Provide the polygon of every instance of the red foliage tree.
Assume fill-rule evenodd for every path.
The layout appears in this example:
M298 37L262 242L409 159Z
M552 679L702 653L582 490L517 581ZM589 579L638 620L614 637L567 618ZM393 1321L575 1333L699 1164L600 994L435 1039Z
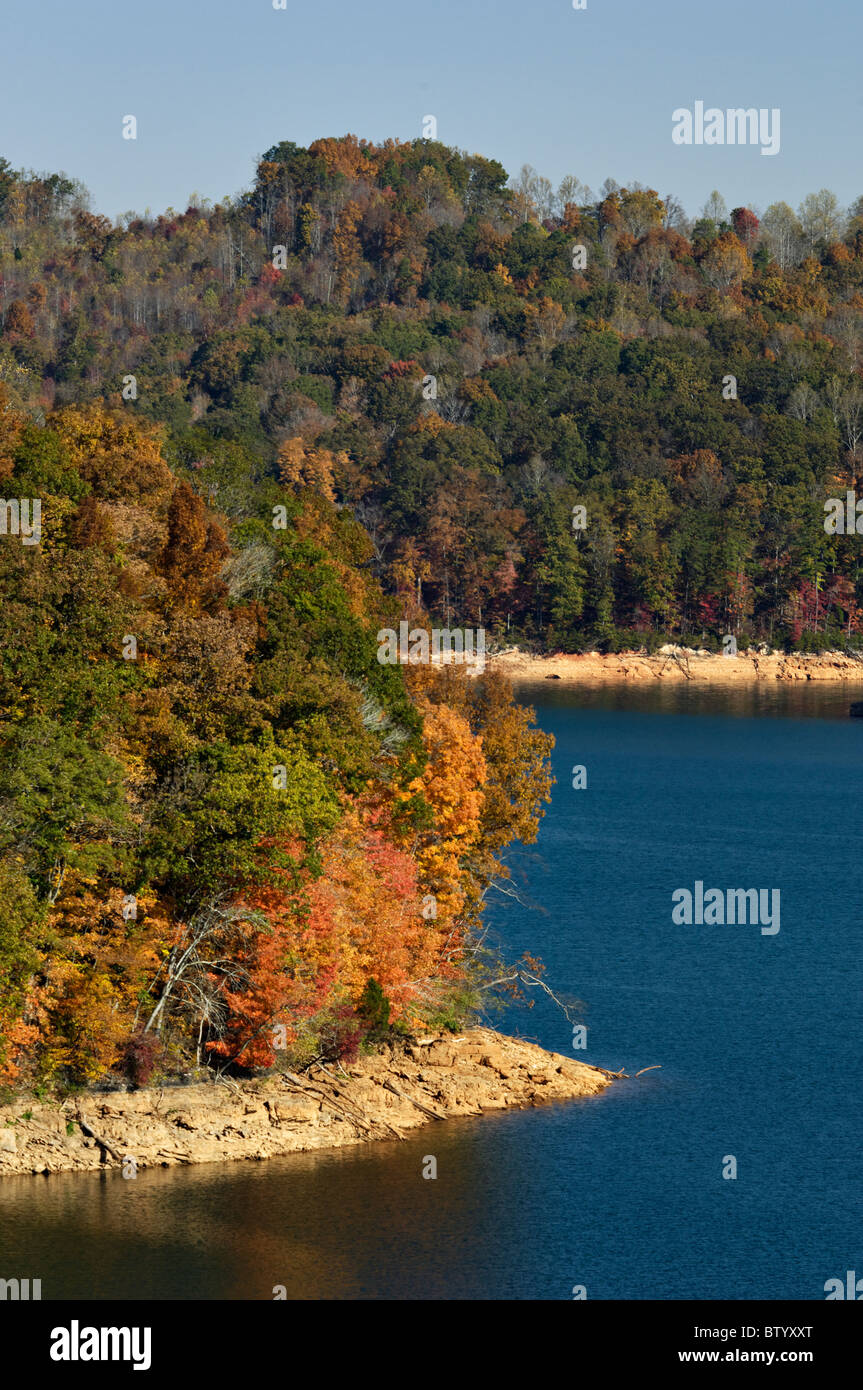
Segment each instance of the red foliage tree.
M760 225L759 220L755 214L745 207L739 207L732 210L732 226L737 237L748 249L756 238L758 234Z

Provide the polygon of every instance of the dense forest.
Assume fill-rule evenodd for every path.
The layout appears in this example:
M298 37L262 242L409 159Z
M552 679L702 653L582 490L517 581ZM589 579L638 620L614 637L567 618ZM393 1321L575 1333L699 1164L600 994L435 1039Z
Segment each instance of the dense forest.
M717 192L693 222L673 198L608 181L598 198L571 176L556 191L529 167L510 184L500 163L425 140L377 146L348 137L274 146L259 162L252 191L218 205L110 222L88 210L85 191L64 176L34 177L0 162L0 374L14 400L33 414L97 401L164 428L166 461L235 524L255 514L254 484L283 470L354 513L372 540L372 571L386 588L441 620L559 649L648 647L668 637L715 646L722 633L809 649L855 641L859 628L857 537L826 533L824 503L856 488L863 439L863 200L845 213L828 190L809 196L796 213L785 204L729 211Z
M572 176L556 190L528 166L511 182L500 163L425 140L377 146L352 137L273 146L258 163L253 188L234 199L109 222L72 178L0 169L0 672L0 1083L85 1085L112 1071L136 1079L193 1065L266 1067L277 1058L341 1054L393 1027L457 1025L495 979L522 982L535 963L500 965L484 933L482 910L491 886L505 882L507 845L533 839L549 788L548 743L497 677L378 662L376 633L401 621L485 628L491 639L571 650L653 647L670 638L717 648L723 634L808 650L859 644L863 611L856 535L825 529L825 503L857 489L863 449L863 200L845 212L826 189L792 208L729 209L716 192L694 222L672 197L607 181L599 198ZM9 499L40 501L40 542L13 535Z
M0 1082L85 1084L117 1070L134 1080L203 1064L255 1068L272 1064L279 1050L292 1061L354 1052L359 1043L420 1021L456 1027L500 964L485 940L481 914L488 887L507 878L503 853L514 838L531 841L549 788L548 741L493 674L472 682L462 667L381 665L375 633L398 620L398 599L385 597L371 571L372 544L353 516L310 487L271 480L245 486L247 515L232 524L167 467L158 428L93 405L59 407L41 423L6 402L0 416L0 470L6 492L42 499L41 541L32 547L4 536L0 563ZM517 962L504 977L515 989L526 974Z

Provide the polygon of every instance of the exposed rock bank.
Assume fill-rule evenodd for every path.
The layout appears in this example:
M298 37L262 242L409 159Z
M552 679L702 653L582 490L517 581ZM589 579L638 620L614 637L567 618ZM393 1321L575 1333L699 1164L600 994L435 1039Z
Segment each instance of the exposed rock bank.
M634 653L606 654L590 653L537 656L514 648L489 656L488 665L515 680L554 678L589 685L615 682L648 683L664 682L721 685L739 685L763 682L839 681L863 684L863 661L842 653L826 653L809 655L750 649L735 656L716 655L705 651L668 645L651 656Z
M144 1088L134 1092L92 1093L49 1104L22 1099L0 1109L0 1175L117 1168L132 1159L137 1168L272 1157L293 1152L350 1145L378 1138L401 1139L406 1132L439 1119L598 1094L613 1080L609 1072L486 1029L474 1029L460 1035L444 1034L396 1044L347 1066L315 1066L301 1076L290 1073L246 1082L202 1083L184 1087Z

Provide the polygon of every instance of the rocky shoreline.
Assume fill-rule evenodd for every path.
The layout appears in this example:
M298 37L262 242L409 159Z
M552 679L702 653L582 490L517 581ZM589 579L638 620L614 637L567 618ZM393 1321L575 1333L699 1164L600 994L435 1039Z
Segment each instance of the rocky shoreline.
M22 1098L0 1108L0 1175L42 1174L115 1168L131 1176L140 1168L247 1159L261 1160L290 1153L358 1144L379 1139L399 1140L419 1126L450 1117L597 1095L611 1083L615 1074L481 1027L456 1035L442 1033L389 1045L348 1065L314 1065L301 1075L288 1072L247 1081L209 1081L182 1087L152 1087L101 1094L90 1092L51 1103Z
M488 655L488 667L503 672L511 681L555 679L589 685L620 682L637 683L686 683L728 686L767 682L845 682L863 685L863 661L839 652L808 655L753 649L731 656L713 654L706 651L668 645L652 656L637 653L601 654L597 653L536 655L514 648Z

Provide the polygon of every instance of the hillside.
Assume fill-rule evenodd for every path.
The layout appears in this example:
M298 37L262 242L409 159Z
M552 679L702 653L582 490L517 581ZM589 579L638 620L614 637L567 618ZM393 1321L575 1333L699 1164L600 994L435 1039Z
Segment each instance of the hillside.
M599 198L570 178L556 191L528 168L511 184L499 163L428 141L371 143L351 137L274 145L258 163L252 188L232 200L109 223L71 178L0 168L0 898L0 1083L81 1086L113 1073L137 1081L205 1066L251 1069L352 1053L400 1029L460 1027L495 981L536 984L535 962L499 965L485 938L481 912L490 886L506 877L506 846L533 839L550 786L547 740L496 673L381 664L378 634L403 622L475 628L535 651L655 651L667 640L717 652L725 635L804 653L861 645L856 500L863 444L863 203L845 213L825 190L792 209L726 209L718 193L696 221L652 190L607 184Z
M1 374L15 399L32 410L102 400L139 419L166 425L168 462L232 520L248 516L250 479L276 476L280 449L284 467L353 511L371 536L374 572L384 585L440 619L555 648L616 650L674 639L715 648L723 633L811 651L860 641L858 536L825 531L825 503L858 489L862 424L863 226L860 202L845 214L825 189L799 207L727 210L719 193L694 220L670 197L608 181L599 197L570 177L557 190L527 167L510 185L499 163L424 140L376 145L350 137L317 140L307 149L282 141L259 160L252 189L232 200L111 223L88 210L82 188L62 175L35 177L0 164L0 266L3 318Z

